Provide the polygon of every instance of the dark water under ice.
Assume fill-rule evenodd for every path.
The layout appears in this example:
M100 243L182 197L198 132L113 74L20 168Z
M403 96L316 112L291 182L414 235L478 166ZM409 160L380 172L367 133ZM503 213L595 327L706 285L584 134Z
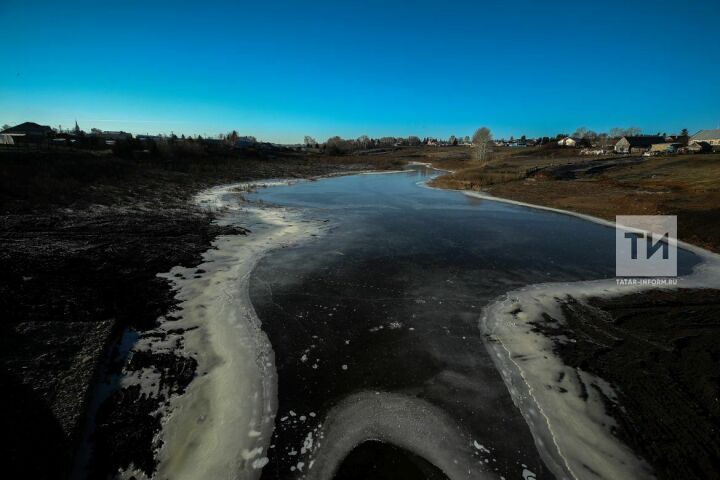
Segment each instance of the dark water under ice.
M528 284L614 277L614 229L565 215L469 197L461 193L431 189L418 185L435 171L417 166L405 173L344 176L259 190L251 199L305 210L309 218L327 220L332 231L299 246L273 251L258 264L251 277L251 300L275 351L279 394L275 433L262 478L286 478L308 474L322 456L341 455L338 478L442 478L441 462L475 466L473 472L485 471L508 478L550 477L535 448L530 432L484 348L477 322L485 305L505 292ZM379 406L390 393L407 400L407 408L383 410L358 401L356 414L351 412L357 394L377 395ZM340 443L321 433L329 428L358 443L352 451L322 442ZM680 273L687 273L699 259L690 253L680 252ZM445 430L427 419L439 410L445 414ZM327 416L333 409L341 411L329 425ZM452 451L457 442L470 446L468 450ZM448 431L455 432L460 439L447 439ZM307 445L308 433L314 445Z

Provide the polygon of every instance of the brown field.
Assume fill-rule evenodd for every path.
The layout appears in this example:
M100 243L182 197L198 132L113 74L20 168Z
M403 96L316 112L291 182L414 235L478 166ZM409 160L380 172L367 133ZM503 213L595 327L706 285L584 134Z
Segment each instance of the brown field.
M613 221L616 215L649 214L678 215L679 239L720 252L720 154L684 155L657 157L580 157L574 149L548 150L535 148L506 150L495 153L494 158L484 165L472 159L470 149L465 149L466 160L462 162L454 156L432 162L439 168L448 168L454 172L438 177L432 184L437 187L458 189L481 190L495 196L588 214Z

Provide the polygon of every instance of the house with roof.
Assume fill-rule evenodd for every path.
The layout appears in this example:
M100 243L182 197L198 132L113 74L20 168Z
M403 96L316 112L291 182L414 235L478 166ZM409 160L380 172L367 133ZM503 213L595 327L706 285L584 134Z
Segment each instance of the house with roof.
M48 140L52 133L52 128L48 126L42 125L32 122L24 122L24 123L11 127L0 132L6 140L11 138L12 144L21 143L42 143ZM7 144L11 144L9 140L7 140Z
M158 135L140 134L135 136L136 139L141 142L146 142L153 141L158 142L162 140L162 137Z
M668 143L675 143L679 144L683 146L687 146L689 142L689 136L687 135L669 135L665 137L665 142Z
M132 138L132 134L122 131L104 131L99 135L106 140L127 140Z
M711 129L709 130L701 130L690 138L688 143L697 143L704 142L712 146L720 146L720 129Z
M687 146L683 148L683 151L687 153L709 153L713 151L713 147L707 142L703 141L697 141L691 143Z
M664 143L656 143L651 145L649 152L653 154L659 154L676 153L683 145L677 142L666 142Z
M661 144L666 143L664 136L650 135L643 135L639 136L623 136L615 145L614 149L616 153L626 154L639 153L643 153L649 151L653 144Z

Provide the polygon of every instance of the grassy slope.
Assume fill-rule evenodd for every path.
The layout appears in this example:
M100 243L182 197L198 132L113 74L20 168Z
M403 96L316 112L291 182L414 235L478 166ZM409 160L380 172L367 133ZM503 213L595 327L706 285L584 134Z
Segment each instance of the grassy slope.
M469 150L466 162L453 173L438 178L433 184L442 188L482 190L495 196L584 213L611 220L617 215L640 214L669 214L678 216L680 239L720 252L720 154L689 155L618 160L624 162L603 169L587 170L595 166L608 163L605 159L594 157L579 157L574 150L545 150L535 148L500 152L485 166L471 159ZM435 164L442 168L446 164L441 160Z

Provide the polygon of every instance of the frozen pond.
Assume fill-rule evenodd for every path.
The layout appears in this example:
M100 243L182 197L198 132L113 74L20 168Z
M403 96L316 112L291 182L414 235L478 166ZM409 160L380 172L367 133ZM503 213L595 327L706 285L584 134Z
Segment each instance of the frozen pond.
M258 263L250 279L250 299L275 352L278 398L275 428L262 478L324 478L336 471L339 478L517 478L548 478L552 476L539 457L530 431L484 346L478 322L484 306L510 290L534 283L589 280L614 277L614 230L571 216L469 197L461 193L431 189L418 185L434 172L418 166L404 173L345 176L262 189L248 199L301 210L309 220L327 222L329 233L271 252ZM680 273L687 273L698 260L693 254L680 252Z

